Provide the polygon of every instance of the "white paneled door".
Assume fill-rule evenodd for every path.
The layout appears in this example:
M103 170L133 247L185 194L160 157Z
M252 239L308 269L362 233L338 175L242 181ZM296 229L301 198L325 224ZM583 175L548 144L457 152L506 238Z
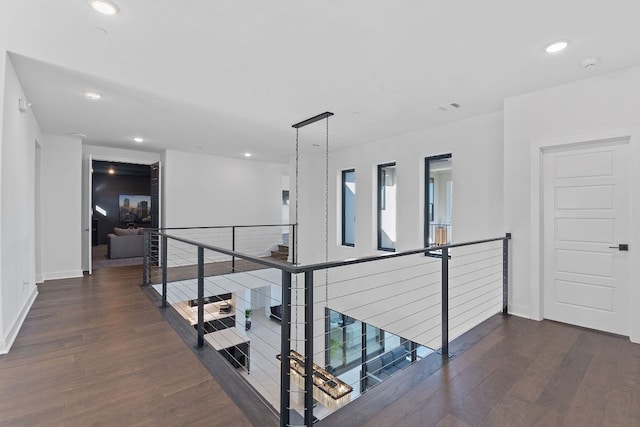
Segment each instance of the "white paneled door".
M543 158L544 318L629 336L630 262L629 254L621 244L628 244L630 237L630 152L628 140L619 140L546 151Z

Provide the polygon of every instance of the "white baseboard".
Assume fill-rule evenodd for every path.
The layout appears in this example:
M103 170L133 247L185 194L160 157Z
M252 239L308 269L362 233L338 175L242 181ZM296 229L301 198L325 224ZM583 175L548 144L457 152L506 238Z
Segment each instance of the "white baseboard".
M37 287L34 286L33 291L25 303L10 329L6 337L0 338L0 354L4 354L8 353L16 338L20 329L38 294Z
M45 280L43 275L36 275L36 284L40 284L44 283Z
M530 307L526 306L517 305L511 304L508 305L509 314L528 319L531 319L530 312Z
M43 274L45 282L47 280L75 278L83 277L83 273L82 270L72 270L74 271L51 272Z

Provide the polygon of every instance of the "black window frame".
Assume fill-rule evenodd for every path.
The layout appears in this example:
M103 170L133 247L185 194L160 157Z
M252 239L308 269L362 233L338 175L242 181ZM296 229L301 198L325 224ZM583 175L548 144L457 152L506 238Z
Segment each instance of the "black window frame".
M330 372L335 375L339 375L350 370L363 363L363 355L365 362L372 359L385 352L385 331L372 325L370 325L379 331L378 341L380 345L380 348L365 355L362 351L363 345L366 353L366 343L368 339L368 334L366 330L367 323L344 314L335 310L325 307L325 364L326 368L330 368ZM331 365L331 345L330 334L331 330L330 323L330 311L337 313L342 319L342 326L340 326L342 336L341 349L343 362L346 362L346 343L347 339L346 332L346 327L351 319L351 323L358 322L361 324L361 353L360 357L344 364L337 366Z
M386 210L386 198L384 188L386 179L384 174L382 173L383 169L392 166L396 167L396 173L397 171L397 165L395 161L390 163L379 164L377 167L377 217L377 249L381 251L396 252L395 248L382 247L382 232L381 228L382 218L382 210ZM396 204L396 210L397 208L397 202ZM395 241L397 247L397 240L396 242ZM397 175L395 179L397 180Z
M432 211L430 212L430 208L433 209L433 206L429 207L430 193L430 162L433 161L443 160L452 158L452 153L438 155L425 157L425 173L424 178L425 185L424 194L425 198L424 207L424 248L429 247L429 243L430 217L430 213L433 215ZM425 255L434 256L440 256L442 255L431 252L425 252Z
M342 193L341 202L342 204L341 209L342 213L341 220L342 231L341 242L342 246L355 247L355 205L354 208L354 239L353 243L346 242L345 235L345 225L346 219L345 210L346 188L346 183L345 178L348 173L354 173L354 183L355 181L355 168L350 168L352 169L343 170L341 175L342 183Z

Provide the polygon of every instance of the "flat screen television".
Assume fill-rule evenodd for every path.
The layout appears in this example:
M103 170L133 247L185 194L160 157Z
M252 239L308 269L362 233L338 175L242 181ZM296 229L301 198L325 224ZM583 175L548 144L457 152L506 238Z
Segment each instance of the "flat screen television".
M119 220L123 223L151 223L151 196L147 195L119 195Z

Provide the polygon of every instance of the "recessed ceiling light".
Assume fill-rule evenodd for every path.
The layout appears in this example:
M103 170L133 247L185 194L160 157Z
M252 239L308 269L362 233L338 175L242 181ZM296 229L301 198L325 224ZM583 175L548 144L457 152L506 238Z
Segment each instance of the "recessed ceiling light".
M245 158L246 156L247 158L252 156L253 155L249 152L245 152L244 154Z
M144 142L144 139L141 137L134 137L133 139L135 142L140 143Z
M100 13L107 15L116 15L119 11L118 6L113 2L109 0L90 0L90 4L93 8Z
M88 91L84 93L85 97L90 100L97 100L101 99L101 94L100 94L96 92Z
M568 42L566 41L559 41L551 44L546 47L545 50L548 53L555 53L559 52L563 50L568 46Z

